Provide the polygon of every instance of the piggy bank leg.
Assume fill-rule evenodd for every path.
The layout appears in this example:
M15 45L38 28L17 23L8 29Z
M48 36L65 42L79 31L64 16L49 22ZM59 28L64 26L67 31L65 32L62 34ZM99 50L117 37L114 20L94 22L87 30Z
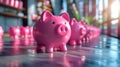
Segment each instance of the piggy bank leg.
M87 42L89 42L90 38L88 35L86 38Z
M77 40L77 45L82 45L82 41L81 40Z
M84 43L86 42L86 38L84 36L82 39L83 44Z
M36 49L37 53L43 53L43 49L41 48L44 47L40 44L37 44L37 48Z
M67 51L67 49L66 44L62 44L59 48L60 51Z
M45 48L46 52L51 53L53 52L53 47L52 46L48 46L48 44Z
M88 36L85 36L84 38L84 42L88 42Z
M54 47L53 50L55 52L59 49L56 47Z
M76 45L76 41L74 40L70 40L69 42L70 46L75 46Z

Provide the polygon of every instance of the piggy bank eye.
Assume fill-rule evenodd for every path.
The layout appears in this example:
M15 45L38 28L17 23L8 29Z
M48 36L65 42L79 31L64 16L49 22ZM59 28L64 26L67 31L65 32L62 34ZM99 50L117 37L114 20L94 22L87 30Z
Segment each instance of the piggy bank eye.
M63 23L66 24L66 23L67 22Z
M55 22L52 22L52 24L55 24Z

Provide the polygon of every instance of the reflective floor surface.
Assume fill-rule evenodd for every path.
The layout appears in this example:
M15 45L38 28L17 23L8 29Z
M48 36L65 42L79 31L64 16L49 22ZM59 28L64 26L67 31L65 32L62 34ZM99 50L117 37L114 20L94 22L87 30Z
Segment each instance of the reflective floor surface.
M68 51L67 52L63 52L45 53L36 53L35 49L36 47L36 43L31 39L27 39L13 40L9 38L4 38L1 40L0 41L0 67L120 67L120 41L117 39L103 35L100 36L100 37L93 40L87 43L84 43L82 47L78 46L74 47L67 45L68 49Z

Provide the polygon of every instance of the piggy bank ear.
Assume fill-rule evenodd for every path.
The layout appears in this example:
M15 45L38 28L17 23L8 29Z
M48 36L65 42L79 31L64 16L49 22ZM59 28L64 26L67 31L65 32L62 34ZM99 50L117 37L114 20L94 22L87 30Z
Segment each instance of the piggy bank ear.
M70 25L72 25L77 22L75 18L72 18L70 22Z
M50 12L46 10L46 11L43 12L41 16L42 21L45 22L50 21L48 19L53 16L51 12L50 14Z
M67 13L63 13L59 16L61 16L69 22L70 21L69 14Z
M84 24L84 21L82 20L80 20L79 23Z

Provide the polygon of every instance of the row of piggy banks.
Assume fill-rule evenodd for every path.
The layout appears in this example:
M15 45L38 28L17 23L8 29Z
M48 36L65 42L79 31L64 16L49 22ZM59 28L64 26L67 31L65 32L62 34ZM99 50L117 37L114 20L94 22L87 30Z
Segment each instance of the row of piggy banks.
M22 37L23 38L33 38L33 27L27 26L26 27L22 26L10 26L8 31L10 38L14 39L18 39ZM1 25L0 27L0 37L1 39L4 34L4 31Z
M66 43L67 43L72 46L79 45L81 45L83 41L86 41L94 38L99 36L100 34L100 29L96 27L92 26L89 25L85 23L81 20L80 21L76 21L76 19L75 18L71 18L70 20L70 18L68 14L69 13L62 13L61 15L57 16L54 15L48 11L44 11L41 15L41 17L35 24L33 28L33 36L35 40L37 43L37 50L38 52L44 50L41 48L45 47L45 52L53 52L55 50L63 51L67 51Z
M22 26L10 26L8 32L10 36L10 38L15 39L19 39L20 37L25 38L32 38L33 36L33 27L27 26L26 27Z
M45 52L52 52L56 49L60 51L67 51L66 43L67 43L72 46L80 45L84 42L86 42L94 38L99 36L100 34L100 29L96 27L92 26L91 26L87 24L83 21L82 20L78 21L77 22L75 18L70 18L68 14L69 13L62 13L62 14L58 16L54 16L53 14L48 11L44 11L41 16L41 18L37 21L33 27L28 27L30 26L25 27L21 26L13 26L9 27L9 28L8 32L11 38L18 39L21 37L26 38L30 38L28 37L33 38L34 36L34 38L37 43L37 51L40 52L38 51L43 51L43 49L41 48L45 47ZM3 36L4 32L1 26L0 28L0 39Z

